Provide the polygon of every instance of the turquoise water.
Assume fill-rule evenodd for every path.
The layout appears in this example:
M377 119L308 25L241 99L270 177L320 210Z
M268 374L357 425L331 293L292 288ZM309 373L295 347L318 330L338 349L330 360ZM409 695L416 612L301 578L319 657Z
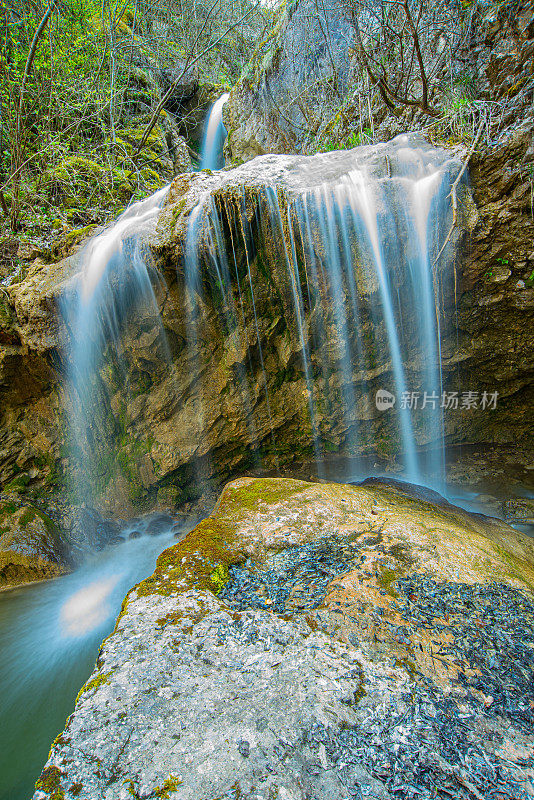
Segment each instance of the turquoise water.
M159 553L177 541L171 532L155 537L145 535L107 549L96 555L73 573L55 580L0 593L0 800L27 800L32 796L35 783L47 758L52 741L63 729L67 718L73 709L77 694L91 673L102 641L112 630L123 599L130 588L152 572Z

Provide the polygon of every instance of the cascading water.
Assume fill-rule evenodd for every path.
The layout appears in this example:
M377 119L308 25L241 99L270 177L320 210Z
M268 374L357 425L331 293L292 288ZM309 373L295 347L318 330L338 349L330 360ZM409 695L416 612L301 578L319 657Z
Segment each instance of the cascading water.
M223 123L222 116L223 107L229 96L227 92L221 96L213 105L207 117L207 120L202 147L200 169L218 170L224 166L223 150L223 146L226 135L226 130Z
M459 162L442 157L434 164L431 147L419 152L408 137L396 137L393 174L389 158L360 147L341 156L315 156L316 171L309 159L296 160L288 174L281 174L283 189L258 181L252 194L242 186L224 201L206 190L190 214L184 252L186 346L192 375L206 357L201 346L211 335L202 330L207 286L221 318L228 358L231 362L255 465L261 466L260 451L265 438L256 411L260 391L269 422L270 464L276 464L280 444L277 440L263 333L257 308L254 272L259 256L277 281L289 335L296 338L304 382L310 445L319 474L324 474L334 434L338 451L352 459L350 478L366 477L369 471L360 459L369 455L395 456L405 479L442 488L444 481L439 282L448 278L434 264L450 220L448 192ZM114 454L119 437L127 438L130 376L136 369L134 348L128 346L128 322L135 316L137 332L148 338L161 373L169 376L174 368L156 298L164 279L152 268L146 239L156 224L168 187L124 212L116 224L91 241L82 255L82 272L74 290L66 293L62 311L68 324L74 476L79 499L86 502L121 469ZM213 156L224 101L225 95L214 105L207 125L204 158ZM191 381L189 402L198 429L204 430L205 402L201 380ZM209 464L209 449L190 441L191 460L198 481L214 473ZM256 341L253 348L244 330L252 324Z
M72 440L71 455L74 463L72 487L79 502L90 502L96 484L104 472L111 474L117 466L109 462L111 450L108 444L114 433L110 428L109 412L110 398L99 376L107 350L107 365L118 372L117 379L125 389L128 366L122 334L132 313L142 314L158 332L152 346L160 350L162 358L169 361L168 351L154 288L159 279L156 272L152 270L141 240L155 225L161 204L170 187L165 187L150 197L129 207L112 226L91 240L80 256L82 271L73 289L65 294L62 303L62 310L70 335L67 347L67 356L70 366L70 399L69 408Z
M269 284L278 315L271 327L294 339L297 360L285 364L286 373L301 371L304 388L302 439L308 439L319 474L325 474L333 433L355 466L344 480L369 474L360 459L385 447L389 454L398 449L405 478L440 487L443 481L443 426L440 399L441 282L451 277L435 262L450 225L449 187L458 171L458 162L442 157L438 164L403 138L397 138L395 163L364 148L312 159L289 159L279 170L283 188L256 175L256 184L232 183L228 195L214 193L215 176L197 175L209 185L191 214L177 281L184 287L182 368L192 372L186 391L179 395L172 378L178 366L161 317L161 297L170 290L152 263L147 238L154 232L169 186L128 209L115 224L92 240L80 255L81 271L67 286L61 308L67 332L72 487L79 502L92 502L121 471L132 469L116 455L127 444L131 458L141 457L129 425L131 414L142 415L141 391L131 391L141 372L151 369L150 386L168 381L157 412L163 417L168 406L187 403L200 431L210 425L202 393L203 358L214 358L203 315L209 301L216 307L227 368L234 377L246 427L234 428L235 442L246 437L252 452L251 464L261 465L260 449L268 441L270 465L275 464L278 452L288 455L282 424L299 408L273 408L270 374L274 359L267 347L269 330L255 283L260 270ZM47 746L60 726L128 587L149 571L155 557L171 540L171 533L155 541L143 536L96 557L78 571L45 587L33 587L0 606L0 681L11 738L0 773L0 795L18 800L30 789L31 779L24 767L43 763ZM224 95L213 107L207 127L203 165L213 170L222 147ZM187 448L192 461L198 460L197 481L204 480L205 452L193 434ZM33 761L23 742L34 714L46 716L47 728L40 718L39 739L28 741ZM269 430L266 435L257 409L264 403ZM389 405L379 409L377 397L384 392ZM45 708L57 703L57 715L45 715ZM39 682L43 693L27 701ZM413 394L426 398L416 407Z
M398 442L403 475L410 481L443 488L444 462L440 352L440 296L438 282L450 280L434 263L450 223L449 189L460 164L443 158L438 166L408 145L408 137L398 137L394 174L380 174L346 155L347 172L319 182L296 164L297 187L282 191L266 185L248 196L244 190L238 202L217 204L208 192L193 211L189 230L186 275L194 263L196 294L201 290L203 239L209 239L209 270L221 286L221 301L227 321L231 319L236 302L227 265L238 248L245 254L245 278L248 282L266 403L270 407L250 263L260 252L275 273L281 263L286 276L284 291L291 299L289 315L300 353L308 407L310 434L319 472L329 446L326 422L320 408L328 407L344 430L344 451L354 457L353 478L366 476L366 469L358 462L359 454L373 451L370 421L378 425L385 444ZM379 405L380 395L392 405L385 415ZM194 241L200 252L194 253Z
M90 674L102 640L111 632L122 602L129 589L153 570L157 556L166 548L176 543L176 531L168 529L160 536L143 535L148 523L138 521L122 530L125 539L136 530L135 538L97 552L72 574L41 584L16 589L2 594L0 605L0 717L2 724L2 746L0 750L0 800L22 800L32 795L34 784L41 770L51 743L63 727L67 716L72 710L77 693Z
M152 267L146 244L147 235L154 230L162 204L169 190L167 185L148 198L129 207L112 226L91 240L80 255L81 269L80 280L63 297L62 310L70 334L66 349L70 370L70 400L69 404L73 490L79 502L90 502L101 484L122 471L113 456L114 449L111 443L122 435L117 429L117 412L110 416L110 396L100 374L104 367L115 376L115 384L119 386L124 396L128 396L128 377L133 368L123 336L131 316L143 317L143 331L151 330L153 356L163 363L163 369L170 370L171 360L155 292L162 284L162 278ZM202 154L203 168L215 169L220 165L226 132L222 120L222 108L228 97L226 93L213 105L208 118ZM188 281L192 294L196 281L193 255L189 260ZM195 358L195 330L192 324L189 330L189 348ZM198 398L196 413L202 414L202 398ZM194 229L194 213L191 224Z

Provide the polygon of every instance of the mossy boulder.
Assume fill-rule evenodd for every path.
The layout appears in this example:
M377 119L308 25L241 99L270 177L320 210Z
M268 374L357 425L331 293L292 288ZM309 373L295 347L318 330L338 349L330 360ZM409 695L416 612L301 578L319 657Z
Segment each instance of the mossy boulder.
M20 505L15 501L0 502L0 588L56 577L69 571L68 551L59 528L47 514L32 505Z
M154 574L129 592L113 633L103 644L95 671L79 695L67 732L54 742L43 776L55 769L58 780L39 800L64 790L66 800L74 800L76 786L87 800L100 800L100 774L109 774L109 796L134 795L192 800L239 795L242 799L281 797L313 797L319 800L347 797L347 762L353 763L366 796L386 799L390 781L406 782L410 764L392 732L399 729L418 759L431 765L424 773L428 790L447 784L463 740L493 768L506 759L509 796L516 796L528 775L521 772L531 725L528 674L532 660L525 626L534 623L534 543L499 521L470 514L418 489L381 482L359 486L244 477L227 485L212 514L195 527L185 539L159 556ZM380 773L368 751L372 733L393 766ZM510 648L523 648L522 670L511 674L499 664ZM461 773L479 795L481 774L467 771ZM424 707L426 716L421 730L411 724ZM507 644L492 649L503 633ZM447 726L440 724L446 707ZM120 759L121 772L112 771Z
M503 581L520 590L534 592L534 541L498 519L472 514L441 499L439 504L405 491L402 486L387 482L356 486L307 482L290 479L245 477L227 484L213 513L199 524L183 541L166 551L159 557L154 574L136 588L139 594L159 593L167 594L192 588L214 590L213 575L224 575L224 568L251 559L260 565L271 553L312 541L329 533L339 539L373 533L372 541L366 550L365 571L374 570L380 577L364 583L366 592L376 588L391 588L395 580L417 572L432 575L435 580L460 580L469 583L492 581Z

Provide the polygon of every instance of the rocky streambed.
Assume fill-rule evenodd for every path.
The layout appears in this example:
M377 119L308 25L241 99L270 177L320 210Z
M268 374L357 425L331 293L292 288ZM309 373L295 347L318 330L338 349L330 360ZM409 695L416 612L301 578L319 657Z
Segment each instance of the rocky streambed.
M226 487L214 511L181 542L161 554L154 574L128 593L114 632L103 644L94 673L81 692L64 732L56 739L36 788L35 798L173 798L183 800L344 800L348 798L528 798L534 790L534 543L498 520L469 514L443 501L433 504L408 488L378 483L354 486L276 479L241 478Z

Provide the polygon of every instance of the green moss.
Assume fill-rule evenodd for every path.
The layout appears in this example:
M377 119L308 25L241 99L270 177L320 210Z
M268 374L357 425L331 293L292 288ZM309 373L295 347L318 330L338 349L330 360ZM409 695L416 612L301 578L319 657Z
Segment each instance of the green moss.
M392 597L396 599L399 595L393 586L398 577L395 571L383 565L380 565L380 571L377 577L377 584L383 589Z
M153 384L152 378L149 374L145 372L141 372L138 376L132 389L132 397L134 398L148 393L151 388Z
M20 527L26 527L30 523L35 520L37 514L34 508L29 507L24 511L19 520Z
M77 178L82 176L88 179L97 180L102 176L104 170L101 164L85 157L79 156L72 156L63 160L60 165L56 166L51 175L52 179L68 182L70 182L75 174Z
M35 785L35 789L45 792L50 795L50 800L64 800L65 795L61 785L61 777L63 773L55 765L44 769L41 775Z
M525 560L513 555L495 542L491 542L492 546L495 551L505 563L508 568L507 573L508 578L514 580L518 580L527 585L534 590L534 571L531 565ZM501 577L499 576L491 576L494 577Z
M340 445L326 440L323 443L323 447L326 452L336 452L340 449Z
M74 229L67 234L65 238L65 242L69 247L74 245L87 238L92 234L96 227L95 223L79 228Z
M216 519L209 517L201 522L185 539L165 551L159 556L154 573L136 587L137 596L145 596L156 594L167 596L192 588L213 592L214 586L211 577L217 568L229 565L237 560L227 543L231 541L233 531L232 527Z
M270 505L282 502L302 492L306 486L305 482L290 480L281 481L275 479L261 478L253 481L249 484L236 487L231 487L226 490L221 499L219 506L220 512L232 511L234 507L242 511L255 511L261 502Z
M61 540L61 535L60 530L57 524L45 513L41 511L36 509L36 514L41 520L50 536L51 536L57 541Z
M78 694L76 701L77 702L81 696L81 695L91 691L98 688L103 685L110 683L109 677L113 673L110 671L106 673L101 673L97 675L86 683L82 688Z
M5 486L4 491L9 492L21 492L30 482L30 476L26 474L17 475L17 476Z
M213 585L213 590L215 594L219 594L226 584L230 579L228 567L224 564L219 564L214 571L210 574L210 580Z
M176 224L179 218L182 214L186 206L186 202L185 198L181 198L177 204L173 207L172 212L172 216L173 224Z
M170 774L165 780L162 787L154 789L153 797L161 798L163 800L169 797L171 793L175 792L182 783L182 779L174 775Z

